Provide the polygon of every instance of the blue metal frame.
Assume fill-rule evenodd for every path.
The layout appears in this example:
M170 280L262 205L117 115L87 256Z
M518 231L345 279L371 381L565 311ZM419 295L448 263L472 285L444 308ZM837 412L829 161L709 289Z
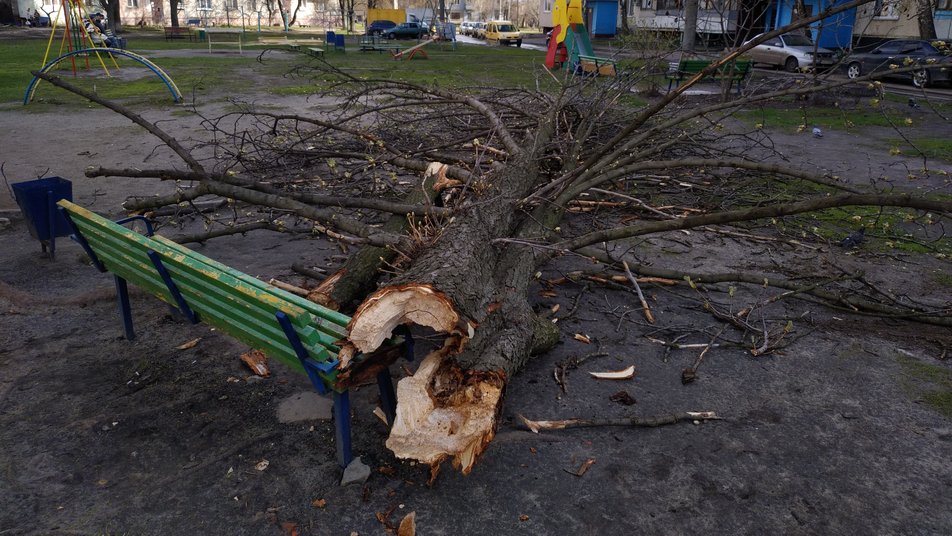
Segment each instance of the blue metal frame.
M159 254L154 251L150 250L147 255L162 278L175 301L178 306L179 311L187 318L190 323L194 324L198 323L198 318L194 311L190 308L170 274L164 265Z
M68 211L62 207L58 207L58 209L70 228L72 233L71 238L79 244L84 250L96 268L103 273L108 271L91 248L88 243L72 220Z
M328 389L319 373L330 373L338 363L336 359L321 363L312 358L304 347L287 314L282 311L277 311L275 316L313 385L320 395L328 394ZM346 467L353 459L351 448L350 408L348 391L341 393L333 392L333 411L335 430L335 439L337 454L337 460L341 467Z
M120 315L123 323L124 335L127 340L133 340L135 336L131 312L131 308L126 280L114 274L114 278L115 282Z
M381 405L387 419L387 423L392 427L396 417L396 405L397 403L396 396L391 375L388 367L380 371L377 375L377 382L380 394Z
M142 221L146 226L147 232L145 236L150 237L154 235L154 229L150 221L146 217L137 215L117 220L114 223L121 225L134 221Z
M352 450L350 422L350 404L348 390L341 393L334 392L333 399L333 416L335 424L335 435L336 455L338 462L341 467L347 467L353 459Z

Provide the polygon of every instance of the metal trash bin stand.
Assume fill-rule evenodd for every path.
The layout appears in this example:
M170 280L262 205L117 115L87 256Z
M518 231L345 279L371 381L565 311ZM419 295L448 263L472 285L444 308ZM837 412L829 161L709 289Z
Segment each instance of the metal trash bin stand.
M55 260L55 237L60 236L69 236L71 230L64 216L56 210L56 203L63 198L72 201L72 181L56 176L11 184L16 200L27 223L30 235L41 242L42 251L46 253L48 244L50 260Z

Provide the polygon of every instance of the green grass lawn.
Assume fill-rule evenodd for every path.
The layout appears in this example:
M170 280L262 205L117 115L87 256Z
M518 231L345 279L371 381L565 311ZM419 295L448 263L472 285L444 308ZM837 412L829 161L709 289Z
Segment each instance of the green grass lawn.
M897 138L889 140L890 150L895 154L900 154L913 157L920 156L924 156L929 159L935 159L947 162L952 162L952 140L941 137L919 137L910 139L911 144L905 140Z
M737 118L752 126L759 125L763 128L776 129L790 133L795 132L802 128L817 126L824 129L848 130L860 127L902 125L904 118L895 112L881 109L879 104L861 102L854 108L807 106L799 107L792 104L788 107L765 107L761 109L740 111L736 114Z
M264 63L256 61L263 46L254 46L258 34L251 32L245 35L246 52L242 55L233 53L234 47L213 47L219 51L228 49L230 53L203 54L205 43L183 40L165 41L163 32L129 34L128 49L150 59L172 78L189 101L192 94L200 96L211 88L227 87L236 97L242 93L269 92L289 94L312 93L329 85L329 77L293 77L285 76L293 67L305 64L317 65L319 61L302 54L266 54ZM325 62L359 78L377 78L409 81L446 88L485 87L553 87L557 82L543 70L543 53L508 47L492 47L460 44L455 50L438 43L425 46L428 58L396 62L389 53L359 52L355 38L351 38L346 52L336 52L326 47ZM53 73L109 99L131 100L136 103L167 102L171 95L164 83L139 63L128 59L116 58L121 76L108 76L95 57L90 57L88 69L85 58L78 58L76 62L78 76L74 79L71 60L63 60ZM43 66L47 45L47 39L0 40L0 102L21 102L32 76L29 72ZM35 104L82 104L81 100L40 81L35 98ZM175 57L159 57L154 51L194 49L195 55ZM60 40L57 35L47 60L59 57ZM115 65L107 58L105 67L115 75ZM291 37L310 38L322 35L297 33ZM399 41L407 48L416 45L415 41ZM282 35L276 31L260 34L271 37ZM265 76L247 76L252 73Z

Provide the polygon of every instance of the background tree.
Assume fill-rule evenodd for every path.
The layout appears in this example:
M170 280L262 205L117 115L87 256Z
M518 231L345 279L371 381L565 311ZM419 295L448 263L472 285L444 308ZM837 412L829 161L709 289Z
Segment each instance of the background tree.
M920 39L935 40L937 37L934 18L934 13L936 6L936 0L916 0L915 5L917 10L916 15Z

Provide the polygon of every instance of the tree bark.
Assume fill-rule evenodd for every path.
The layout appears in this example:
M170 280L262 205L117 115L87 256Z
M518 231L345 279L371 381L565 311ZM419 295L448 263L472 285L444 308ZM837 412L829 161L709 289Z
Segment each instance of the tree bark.
M695 44L697 28L697 21L699 4L699 0L685 0L684 6L684 30L682 38L682 51L692 53L695 51Z
M553 344L558 339L555 327L537 318L528 301L528 287L540 261L531 248L495 245L494 239L526 232L537 223L526 224L512 207L535 186L538 175L537 160L531 155L521 155L507 165L506 169L481 195L493 202L481 203L446 227L439 239L412 262L411 268L365 300L354 315L349 328L349 342L355 351L369 352L378 348L398 324L419 324L448 335L442 348L426 357L415 376L399 382L397 418L386 445L399 457L429 463L435 477L441 462L449 457L466 475L493 436L502 392L509 377L525 364L529 356Z
M935 40L937 36L934 19L934 14L935 4L934 0L916 0L918 29L920 38L926 40Z

